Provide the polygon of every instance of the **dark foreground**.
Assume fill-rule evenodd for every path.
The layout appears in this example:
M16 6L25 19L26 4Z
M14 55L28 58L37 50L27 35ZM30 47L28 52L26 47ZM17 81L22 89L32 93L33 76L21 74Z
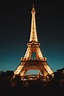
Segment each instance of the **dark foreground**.
M64 88L54 87L56 88L51 88L47 87L49 88L39 87L29 87L25 88L17 87L7 87L9 88L6 87L4 88L0 88L0 96L64 96Z
M0 96L64 96L64 68L61 69L54 73L54 78L48 77L50 78L46 80L48 81L44 81L42 78L38 77L40 78L32 77L29 78L29 80L26 76L24 80L21 80L21 77L17 76L14 77L16 78L12 78L14 74L13 71L9 71L3 72L1 70L0 75Z

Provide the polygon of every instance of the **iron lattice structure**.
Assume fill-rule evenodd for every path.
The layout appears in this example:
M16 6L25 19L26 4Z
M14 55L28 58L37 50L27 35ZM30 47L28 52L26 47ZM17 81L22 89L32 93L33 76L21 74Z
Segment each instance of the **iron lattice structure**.
M27 45L27 49L25 54L23 58L21 58L21 60L20 64L17 68L14 73L16 75L24 76L27 71L30 70L39 70L42 74L42 75L46 77L46 76L51 74L54 72L52 70L47 63L47 58L43 57L42 53L40 49L40 43L38 41L36 27L36 22L35 17L36 11L34 7L34 5L31 11L32 16L31 21L31 28L29 41ZM31 57L32 59L32 55L34 51L36 55L35 57L36 58L32 60Z

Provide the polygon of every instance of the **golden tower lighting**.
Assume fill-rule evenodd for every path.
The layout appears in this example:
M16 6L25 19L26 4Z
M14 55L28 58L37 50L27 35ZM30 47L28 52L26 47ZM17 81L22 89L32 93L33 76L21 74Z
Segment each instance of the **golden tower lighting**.
M25 54L23 58L21 58L21 60L20 64L14 72L15 76L16 75L24 76L28 70L39 70L42 74L42 75L46 77L48 75L53 74L53 71L52 70L47 63L47 59L43 56L41 51L40 48L40 43L38 41L36 27L36 22L35 17L36 11L33 5L31 12L32 15L31 20L31 26L30 35L29 42L27 44L27 49ZM31 57L32 59L32 54L35 53L36 55L35 59L32 60Z

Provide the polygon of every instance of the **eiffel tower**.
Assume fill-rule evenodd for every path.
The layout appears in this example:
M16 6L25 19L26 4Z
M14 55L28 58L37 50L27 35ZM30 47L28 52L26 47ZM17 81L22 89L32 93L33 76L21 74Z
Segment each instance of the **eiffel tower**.
M47 58L43 57L42 53L40 49L40 43L38 41L36 27L36 22L35 17L36 11L33 5L31 12L32 16L31 21L31 28L29 42L27 44L27 49L25 54L23 58L21 58L21 60L20 64L17 68L14 73L16 75L24 76L25 75L27 71L32 70L39 70L42 74L42 75L46 77L48 75L53 74L53 71L52 70L47 63ZM32 58L32 54L35 53L35 55L36 55L34 59L30 59Z

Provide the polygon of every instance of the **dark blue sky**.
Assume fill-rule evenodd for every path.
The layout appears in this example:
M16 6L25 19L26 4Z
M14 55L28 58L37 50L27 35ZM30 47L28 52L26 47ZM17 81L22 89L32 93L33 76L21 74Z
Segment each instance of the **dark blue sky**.
M58 1L58 2L51 0L53 1L47 0L23 0L23 2L18 1L16 0L14 3L14 0L12 1L6 1L3 5L3 1L1 2L0 15L0 70L12 70L14 71L20 63L20 58L24 56L27 46L28 41L29 39L31 23L31 12L32 6L34 3L36 11L36 16L37 32L39 41L41 45L41 50L44 56L47 57L48 60L47 61L49 65L52 69L54 71L55 71L64 67L64 14L63 3Z

